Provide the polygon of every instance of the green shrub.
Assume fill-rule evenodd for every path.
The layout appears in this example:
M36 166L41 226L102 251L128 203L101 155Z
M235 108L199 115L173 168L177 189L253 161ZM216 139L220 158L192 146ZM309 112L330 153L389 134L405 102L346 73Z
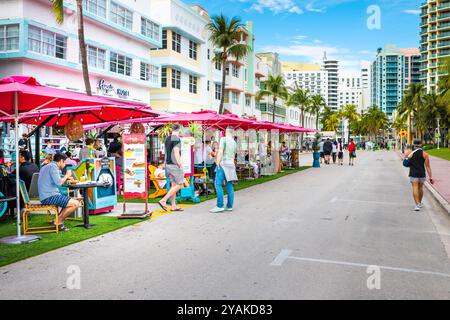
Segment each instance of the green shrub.
M424 145L422 149L426 151L426 150L430 150L435 148L435 146L431 144L427 144L425 145Z

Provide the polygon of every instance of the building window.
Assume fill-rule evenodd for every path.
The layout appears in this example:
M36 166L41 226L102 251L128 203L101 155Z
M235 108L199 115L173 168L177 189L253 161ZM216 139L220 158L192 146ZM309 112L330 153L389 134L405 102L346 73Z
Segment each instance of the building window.
M167 30L163 30L162 33L162 49L167 49Z
M144 36L148 37L157 41L160 39L159 34L160 26L157 24L145 18L141 17L141 32Z
M19 50L19 26L20 25L17 24L13 25L8 25L0 26L0 51L14 51Z
M239 104L239 93L232 92L232 103L235 104Z
M207 84L207 90L209 93L210 89L210 82L208 79Z
M181 87L181 71L174 69L172 69L172 88L176 89L180 89Z
M158 83L159 81L159 67L141 62L140 77L140 79L145 81L149 81L153 83Z
M130 30L132 29L133 13L129 10L121 6L114 2L111 2L110 7L110 20L118 25Z
M89 45L87 45L87 57L88 65L91 67L101 69L106 69L106 51L102 49Z
M210 49L207 49L207 59L210 60Z
M66 37L32 26L29 26L29 50L35 52L54 57L61 59L65 59L66 57L67 44Z
M189 76L189 92L192 93L197 94L197 77L190 75Z
M250 96L246 96L245 99L245 105L248 107L252 106L251 105L251 98Z
M180 53L181 53L181 35L174 32L172 32L172 50L177 52Z
M219 60L219 55L216 55L215 65L215 69L221 71L222 69L222 62L223 61Z
M197 44L194 42L190 40L189 43L189 57L192 59L197 60Z
M165 88L166 86L167 88L167 68L165 67L164 66L161 70L161 87Z
M215 99L217 100L221 100L221 90L222 92L221 84L215 84Z
M131 76L132 63L132 59L123 55L118 54L111 51L110 56L110 71L113 72L124 75Z
M239 78L239 66L235 64L233 64L232 67L233 76L237 78Z
M101 17L106 19L106 0L83 0L83 8L85 11L97 16Z
M228 76L230 73L230 67L228 63L226 66L226 75Z

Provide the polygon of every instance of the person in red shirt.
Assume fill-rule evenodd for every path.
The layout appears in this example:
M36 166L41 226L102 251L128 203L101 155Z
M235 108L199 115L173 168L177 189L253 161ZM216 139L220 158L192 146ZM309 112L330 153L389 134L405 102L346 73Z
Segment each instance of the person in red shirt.
M350 139L350 142L348 147L349 155L349 165L352 166L354 165L354 160L356 157L356 147L353 141L353 139Z

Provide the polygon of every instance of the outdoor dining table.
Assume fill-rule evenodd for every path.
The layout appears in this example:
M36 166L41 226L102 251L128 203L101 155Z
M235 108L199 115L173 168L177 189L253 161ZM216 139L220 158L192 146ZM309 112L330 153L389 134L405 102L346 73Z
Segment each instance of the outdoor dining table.
M7 197L2 196L1 198L0 196L0 203L8 202L16 200L16 197L15 196L11 196ZM14 217L14 215L13 210L14 210L13 206L10 205L9 208L10 214L13 219Z
M89 229L96 225L94 224L90 224L89 221L89 215L88 194L88 189L92 188L103 187L109 187L110 185L111 184L94 182L90 182L88 183L68 184L64 186L70 189L76 189L80 190L83 196L84 207L83 214L83 224L75 226L78 227L83 227L87 229Z

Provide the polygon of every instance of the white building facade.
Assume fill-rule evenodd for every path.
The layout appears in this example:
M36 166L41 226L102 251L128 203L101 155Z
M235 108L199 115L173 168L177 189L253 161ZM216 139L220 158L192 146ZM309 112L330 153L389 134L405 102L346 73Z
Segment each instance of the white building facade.
M84 22L91 87L93 94L108 96L148 105L150 101L149 89L160 87L160 67L150 60L149 50L161 46L161 26L153 17L157 14L151 11L147 1L121 0L84 0ZM34 76L41 84L85 93L85 88L82 75L78 40L76 12L76 0L64 1L64 23L60 25L56 21L51 9L51 2L44 0L11 0L0 2L0 28L6 28L12 44L0 51L0 77L15 75Z
M344 107L349 104L355 105L360 113L362 106L362 81L360 77L346 77L344 78L340 78L339 81L338 91L339 93L339 107Z

